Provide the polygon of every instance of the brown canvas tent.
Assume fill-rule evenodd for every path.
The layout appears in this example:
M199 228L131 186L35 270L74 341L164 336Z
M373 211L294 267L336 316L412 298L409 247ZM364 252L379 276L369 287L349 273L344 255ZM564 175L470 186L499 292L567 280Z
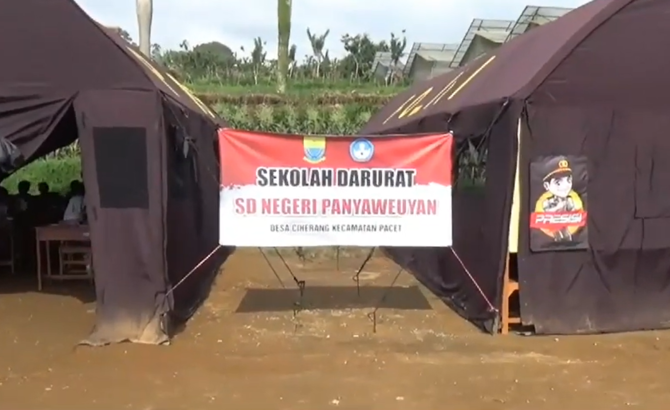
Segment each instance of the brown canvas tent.
M666 189L670 176L670 106L666 84L670 82L670 58L663 52L665 39L670 38L670 3L666 0L595 0L544 26L536 28L461 69L414 86L396 98L370 121L361 132L382 134L453 131L457 140L478 139L488 143L485 187L481 196L454 189L454 248L482 290L476 288L454 256L445 249L419 249L389 250L397 259L410 266L418 277L464 316L494 331L503 298L502 286L508 252L516 255L520 292L521 320L540 333L578 333L617 331L669 327L670 310L670 190ZM588 249L563 252L532 252L529 245L530 165L537 158L550 155L586 156L588 165ZM517 154L519 175L520 207L518 227L511 225ZM511 249L510 228L518 228L518 245Z
M187 319L203 299L223 256L217 254L172 293L171 288L218 245L218 165L214 147L219 118L173 78L150 63L124 41L89 18L73 0L24 0L4 2L0 7L0 31L2 35L0 77L0 137L15 145L28 163L78 139L81 147L84 182L87 188L87 209L93 253L97 299L97 325L86 341L95 345L124 340L159 344L168 340L170 319Z

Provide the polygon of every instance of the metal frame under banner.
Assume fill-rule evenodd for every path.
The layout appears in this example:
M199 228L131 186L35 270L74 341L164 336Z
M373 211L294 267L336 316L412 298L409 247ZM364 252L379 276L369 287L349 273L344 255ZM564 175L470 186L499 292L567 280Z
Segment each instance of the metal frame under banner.
M300 312L307 309L303 308L304 295L306 290L306 281L299 279L276 247L271 247L291 276L298 289L298 299L294 302L293 309L294 333L302 326L298 316ZM384 292L378 302L374 305L373 310L366 315L372 323L373 333L377 333L378 315L378 311L386 300L389 292L395 285L401 274L406 271L403 267L400 267L389 286L386 287ZM495 313L496 322L494 328L498 328L499 311L487 297L471 273L453 247L449 248L463 269L467 276L476 288L488 306L488 310ZM166 298L171 294L189 278L197 269L214 255L222 246L218 245L177 283L166 293ZM360 275L368 264L378 247L372 247L359 267L352 279L356 284L357 291L357 295L360 296ZM257 248L283 289L287 288L268 256L261 247ZM339 262L340 254L340 247L336 247L336 266L338 273L340 270ZM298 253L298 255L302 260L305 257Z
M303 326L299 318L299 313L308 309L304 308L304 297L307 286L305 280L299 279L276 247L272 247L276 255L281 261L285 269L291 276L297 287L298 293L298 298L293 304L293 311L294 333ZM367 314L367 318L371 321L373 333L377 333L378 315L378 311L384 303L390 291L395 285L400 275L406 270L401 267L397 272L389 286L386 287L381 297L373 307L372 311ZM360 286L360 275L372 258L377 247L372 247L358 268L352 279L356 284L356 288L357 296L361 297ZM277 270L263 248L257 247L260 253L282 288L287 289ZM339 273L340 270L339 262L340 254L340 247L336 248L336 268ZM298 256L302 259L305 257L298 253Z

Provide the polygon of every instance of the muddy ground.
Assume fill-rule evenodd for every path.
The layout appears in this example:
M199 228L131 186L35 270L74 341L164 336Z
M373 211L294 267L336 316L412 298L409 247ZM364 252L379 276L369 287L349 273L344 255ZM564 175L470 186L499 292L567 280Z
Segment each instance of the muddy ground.
M376 257L361 276L361 297L351 277L361 257L346 257L337 273L333 261L319 259L301 264L296 256L289 261L307 285L303 305L321 310L301 311L294 320L292 309L298 293L290 275L275 262L288 291L284 291L257 251L239 251L228 260L208 302L170 346L159 347L124 344L103 348L73 347L93 324L93 302L83 297L81 287L49 286L42 295L35 292L0 294L0 402L2 409L161 409L310 410L332 408L358 410L504 409L621 408L667 409L670 398L664 376L670 373L670 331L612 335L561 337L490 336L481 333L446 308L405 273L379 313L378 333L374 333L368 315L382 294L373 286L387 286L398 269L385 259Z

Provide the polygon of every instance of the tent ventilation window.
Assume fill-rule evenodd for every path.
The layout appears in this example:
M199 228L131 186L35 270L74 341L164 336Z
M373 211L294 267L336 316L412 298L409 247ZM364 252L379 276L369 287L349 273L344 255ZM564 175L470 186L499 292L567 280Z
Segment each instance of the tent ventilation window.
M486 180L486 167L488 151L488 138L482 137L475 139L470 139L458 142L454 171L455 189L464 188L483 187Z
M93 140L97 179L101 208L122 209L134 208L147 209L149 204L148 182L147 145L146 129L139 127L98 127L93 129Z
M189 139L181 130L174 126L170 125L167 128L168 154L168 170L169 196L178 199L182 199L189 196L189 188L194 182L193 158L192 149L190 145Z

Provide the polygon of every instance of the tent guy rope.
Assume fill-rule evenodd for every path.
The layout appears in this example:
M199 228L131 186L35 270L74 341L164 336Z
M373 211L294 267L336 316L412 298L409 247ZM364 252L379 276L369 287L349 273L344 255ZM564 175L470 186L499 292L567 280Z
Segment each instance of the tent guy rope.
M487 304L489 308L492 312L498 313L498 310L488 298L485 293L481 288L478 283L474 278L474 277L464 263L453 247L448 247L452 252L461 266L484 300Z
M166 298L168 297L183 283L201 266L215 254L223 245L217 245L211 252L196 265L181 279L173 286L166 293Z

